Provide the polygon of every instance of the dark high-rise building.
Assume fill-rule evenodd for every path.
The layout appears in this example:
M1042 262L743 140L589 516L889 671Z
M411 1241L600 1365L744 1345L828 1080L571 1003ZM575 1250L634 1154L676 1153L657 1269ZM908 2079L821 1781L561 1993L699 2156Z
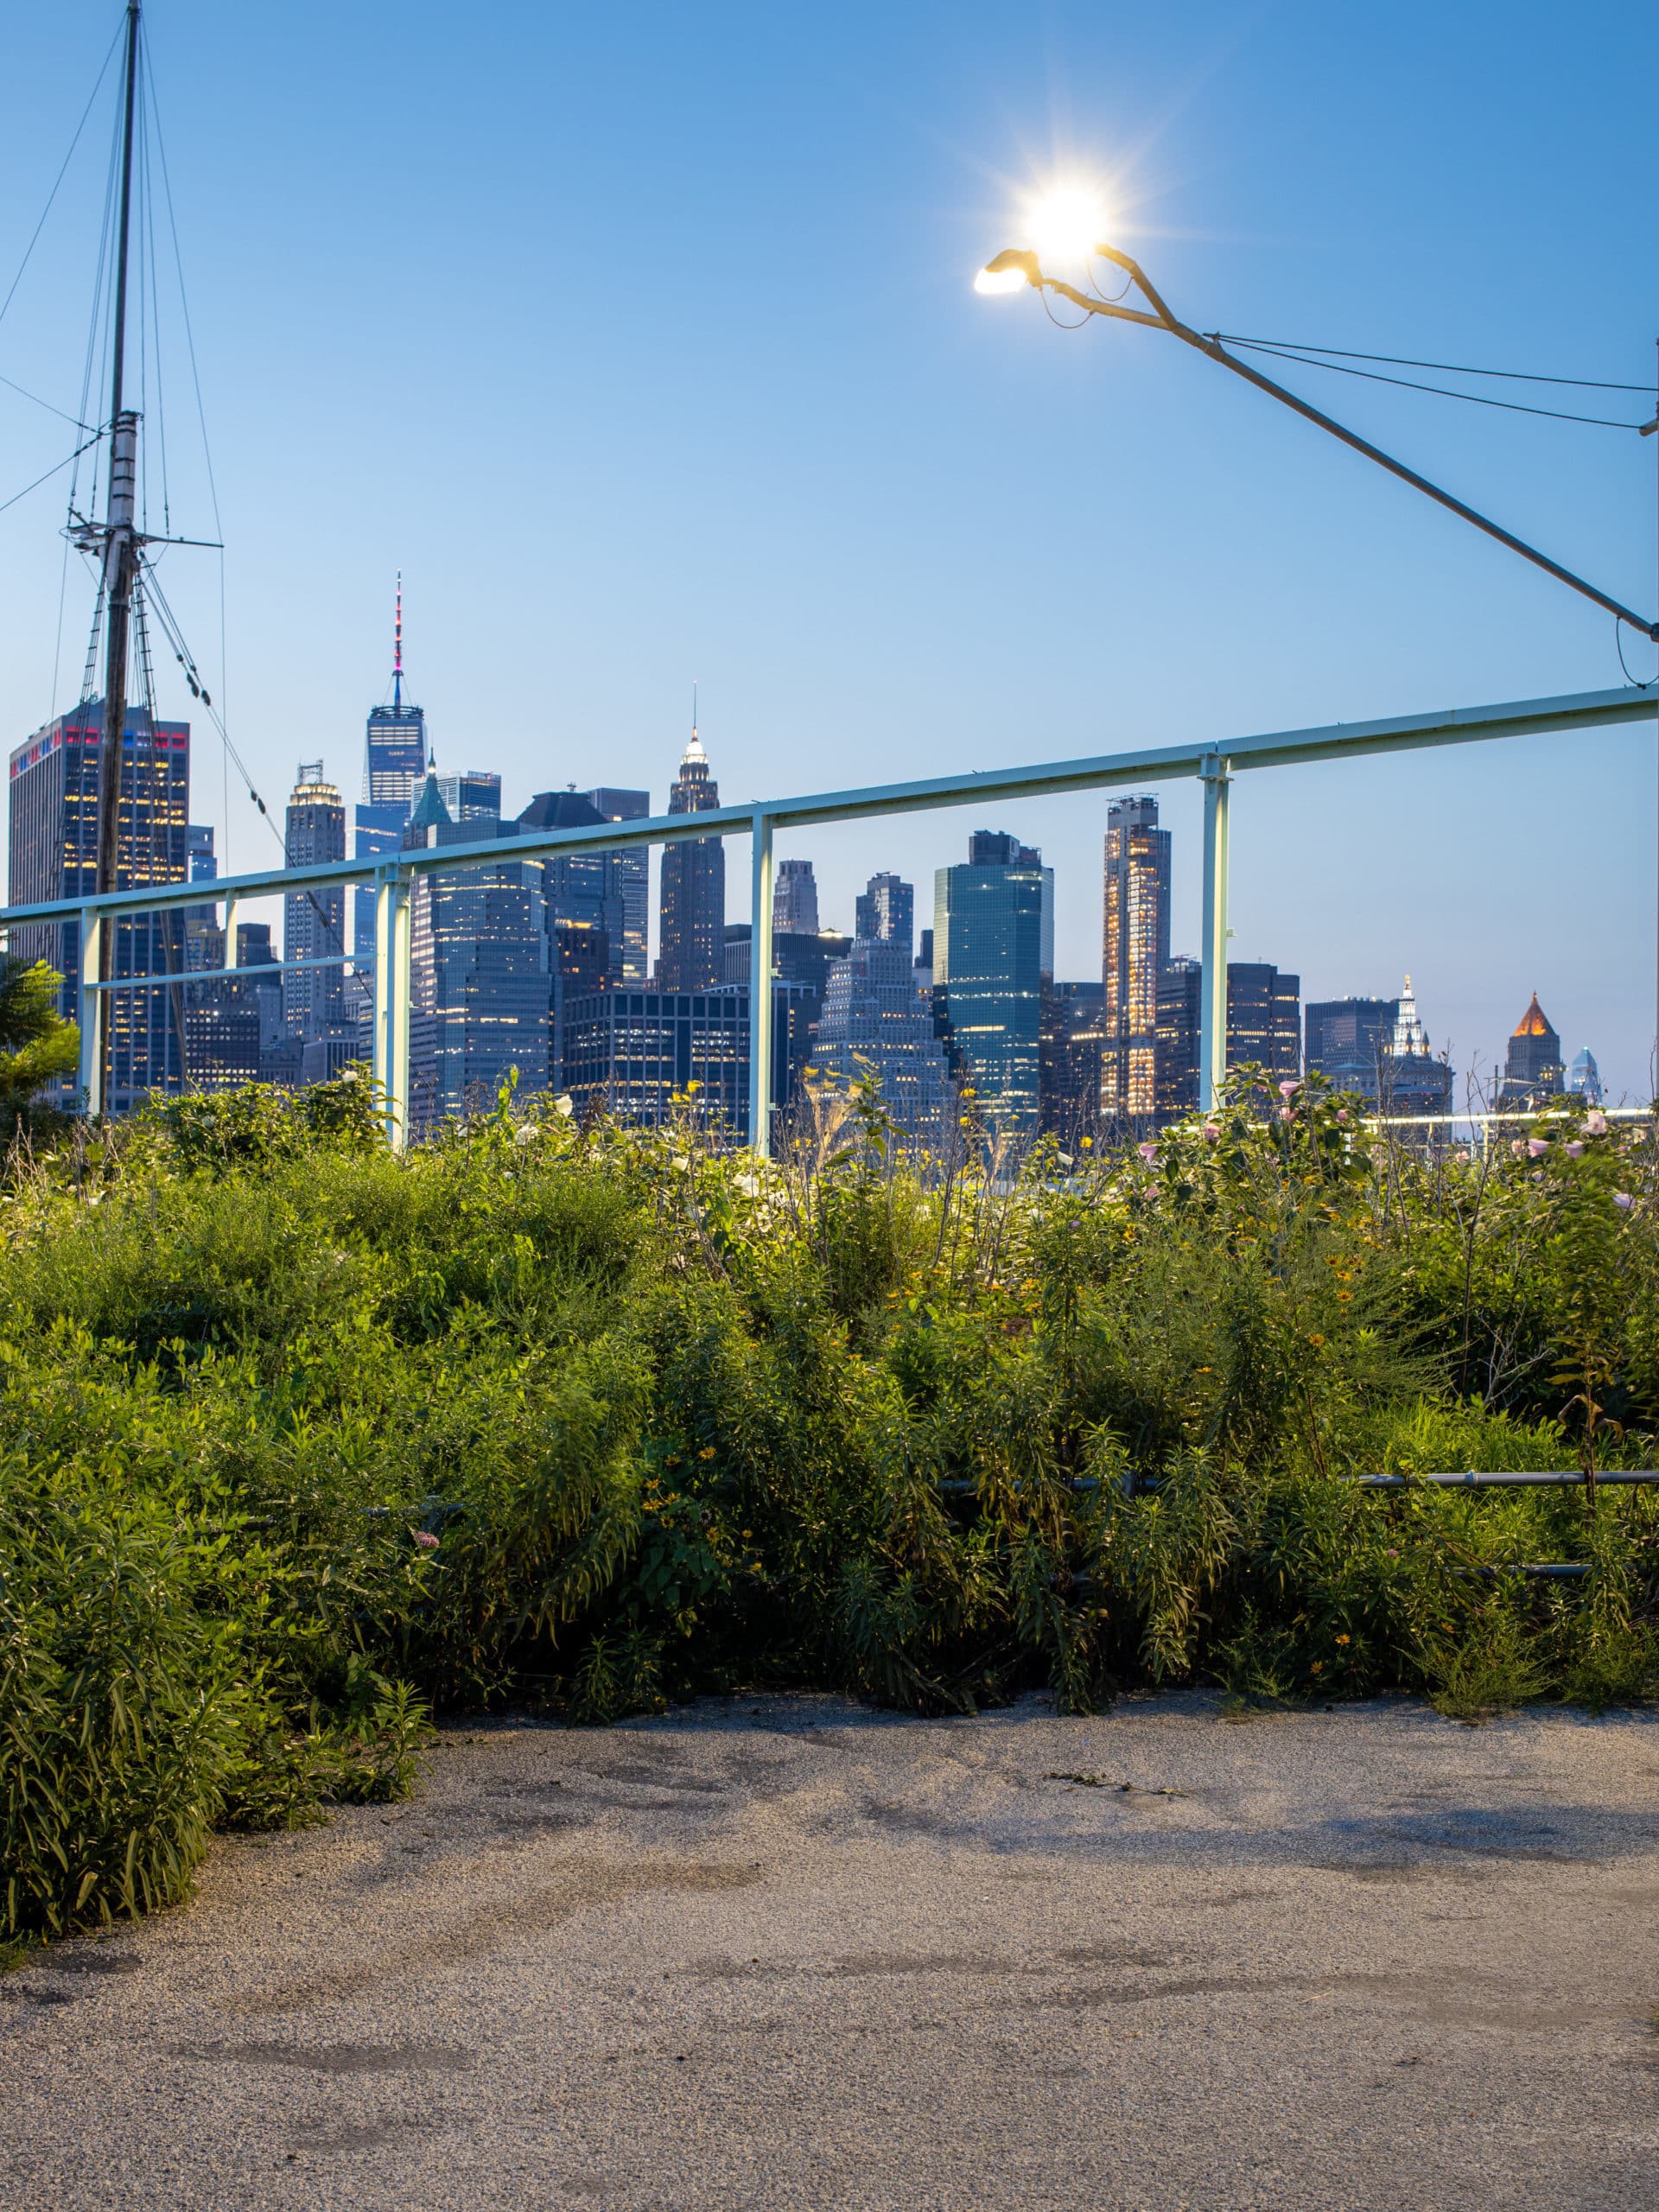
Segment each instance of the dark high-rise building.
M1171 837L1158 826L1158 800L1147 795L1115 801L1109 805L1105 842L1103 961L1104 1048L1103 1057L1102 1119L1108 1127L1147 1119L1156 1107L1156 1039L1160 982L1170 957Z
M1158 986L1154 1111L1161 1122L1177 1120L1198 1109L1200 1089L1202 963L1184 956L1174 956L1164 966Z
M992 1129L1016 1141L1033 1139L1039 1129L1043 1007L1052 975L1052 870L1043 868L1039 852L1007 835L981 831L970 837L969 862L936 871L933 935L935 1008L957 1083L974 1088L979 1107Z
M38 731L9 757L9 899L11 903L42 903L90 894L96 886L99 760L103 724L103 702L91 698ZM118 821L118 887L188 881L189 724L156 721L142 707L129 707L124 722ZM128 1112L152 1090L177 1089L185 1075L177 1019L184 993L150 987L114 993L110 1018L112 1077L107 1100L111 1113ZM120 918L113 925L112 972L116 976L183 974L186 963L183 918L175 913ZM60 1002L65 1018L77 1017L81 931L78 918L61 923L29 925L10 931L10 950L26 961L45 960L64 977ZM77 1093L73 1077L44 1093L56 1104L71 1105Z
M947 1107L953 1095L947 1058L935 1032L931 1009L915 993L910 944L893 939L861 936L853 941L846 956L830 963L811 1046L813 1063L824 1076L847 1086L873 1075L880 1084L881 1101L895 1123L912 1142L938 1148L945 1135Z
M855 937L863 939L901 945L908 954L914 944L914 887L891 872L873 875L855 903Z
M1599 1107L1603 1102L1602 1085L1595 1057L1587 1046L1580 1048L1568 1068L1566 1078L1566 1090L1570 1095L1582 1099L1588 1107Z
M551 1009L550 1036L550 1081L562 1084L564 1007L569 1000L601 991L620 981L619 954L626 924L623 853L602 849L580 849L548 855L541 861L544 918L549 938ZM570 790L538 794L518 817L518 828L527 830L587 829L600 826L606 818L588 797Z
M725 913L724 849L721 839L672 842L664 847L661 862L658 989L670 992L697 992L717 983L721 974ZM679 815L712 810L719 806L718 787L710 774L708 759L696 727L671 791L669 814Z
M1103 1045L1103 985L1101 982L1056 982L1045 1003L1042 1064L1042 1128L1071 1147L1085 1136L1094 1138L1098 1133Z
M423 709L403 700L401 572L397 588L391 701L372 709L367 717L362 801L354 811L353 857L360 859L395 854L400 848L403 830L428 769L429 743ZM363 885L355 893L353 954L358 966L371 969L374 955L373 887Z
M1351 997L1332 1001L1309 1002L1305 1014L1305 1065L1308 1072L1320 1071L1336 1090L1355 1094L1372 1102L1378 1096L1379 1065L1389 1052L1400 1008L1399 1000Z
M437 777L438 790L453 823L474 822L481 825L474 834L480 838L492 834L489 825L499 822L501 815L501 778L494 772L474 771Z
M285 844L288 866L297 869L346 858L346 811L338 789L324 779L322 762L302 763L287 808ZM284 961L340 961L348 950L345 943L346 893L344 886L329 886L284 897ZM343 965L332 964L287 971L284 976L285 1019L289 1035L307 1045L326 1039L346 1023L346 986Z
M1226 1062L1229 1068L1253 1062L1265 1067L1274 1081L1298 1079L1301 1074L1300 976L1281 971L1270 963L1230 962L1227 973L1227 1033Z
M814 935L774 931L772 944L774 978L822 995L830 965L847 957L854 940L839 932L821 930ZM721 982L723 986L746 985L751 977L750 923L727 924L724 931Z
M649 854L643 845L618 848L610 856L612 880L620 893L622 918L620 938L612 938L610 981L613 985L646 983L649 971ZM645 820L651 812L649 791L597 786L583 794L604 821Z
M1543 1014L1535 992L1529 1006L1510 1037L1501 1090L1502 1103L1508 1106L1529 1106L1562 1094L1565 1081L1560 1037Z
M697 1083L693 1109L712 1135L741 1144L748 1139L750 993L746 986L693 994L623 988L568 1003L565 1020L565 1084L582 1116L608 1112L625 1121L660 1127L671 1118L673 1095ZM810 993L774 982L772 1096L774 1110L788 1104L806 1058Z
M550 1073L550 939L545 914L543 867L538 859L500 861L445 875L423 872L416 878L411 904L410 1120L416 1128L489 1107L511 1070L517 1067L521 1096L546 1089ZM478 842L478 823L450 822L434 776L429 773L404 835L405 849Z
M775 933L816 937L820 928L818 901L813 863L807 859L790 858L780 861L776 867L773 887L773 926Z

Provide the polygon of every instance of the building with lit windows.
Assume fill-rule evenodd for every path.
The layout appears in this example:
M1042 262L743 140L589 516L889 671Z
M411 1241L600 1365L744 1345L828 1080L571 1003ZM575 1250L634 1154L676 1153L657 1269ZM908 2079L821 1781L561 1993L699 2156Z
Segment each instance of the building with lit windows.
M411 889L410 1121L416 1129L493 1107L501 1084L516 1067L520 1096L546 1089L550 1073L550 957L541 861L501 860L452 874L419 873ZM479 842L479 823L451 822L433 776L429 774L403 836L406 849Z
M1033 1140L1039 1129L1044 1001L1052 979L1053 872L1043 867L1039 851L1003 833L974 832L967 863L938 869L935 878L933 964L935 1011L955 1082L971 1088L988 1128L1015 1141Z
M610 979L613 984L645 984L649 979L649 854L645 845L620 847L608 855L613 880L621 900L621 933L620 938L613 938L610 950ZM582 794L605 821L618 822L648 818L650 812L650 793L646 791L601 786Z
M716 985L721 978L725 918L724 842L716 838L671 842L664 847L660 865L659 950L657 978L658 991L672 993L701 992ZM670 815L709 811L720 805L718 787L711 774L708 758L695 725L677 777L670 791Z
M910 942L861 936L854 939L846 956L829 964L811 1047L812 1064L823 1077L845 1088L873 1076L879 1084L882 1104L910 1141L938 1150L945 1138L947 1109L954 1096L946 1054L934 1030L931 1012L915 993Z
M103 734L103 702L91 698L42 728L9 756L9 902L41 903L89 894L96 888L99 761ZM189 723L154 720L144 707L128 707L124 730L118 822L117 888L189 880ZM114 993L111 1014L111 1111L128 1112L153 1090L176 1090L186 1078L181 990L154 986ZM113 923L113 976L183 975L187 963L183 916L174 912L124 917ZM81 928L78 918L11 930L10 950L24 961L45 960L63 976L59 1004L65 1019L77 1019ZM73 1106L77 1091L73 1077L43 1093L53 1103Z
M702 1128L719 1142L747 1143L749 1121L749 993L747 985L696 993L625 988L567 1002L564 1028L564 1085L582 1117L609 1114L622 1121L658 1128L672 1119L674 1096L696 1084L691 1108ZM788 1105L806 1061L810 994L799 988L774 982L772 1097L774 1111Z
M1565 1076L1560 1037L1541 1010L1535 991L1510 1039L1501 1090L1501 1103L1507 1106L1532 1106L1563 1093Z
M1143 1122L1156 1111L1156 1050L1159 986L1170 957L1171 836L1158 826L1157 798L1147 795L1111 802L1105 841L1103 950L1103 1026L1101 1118L1107 1128Z
M820 927L818 900L813 862L809 859L786 858L777 862L773 887L773 932L807 936L817 936Z
M297 869L346 858L346 815L340 792L324 779L322 762L301 764L285 814L286 865ZM346 886L326 886L283 898L284 963L304 960L340 962L350 949L346 943ZM306 1045L325 1040L346 1025L346 981L343 963L286 970L283 980L286 1024L290 1036ZM355 1027L353 1024L352 1057L355 1056Z

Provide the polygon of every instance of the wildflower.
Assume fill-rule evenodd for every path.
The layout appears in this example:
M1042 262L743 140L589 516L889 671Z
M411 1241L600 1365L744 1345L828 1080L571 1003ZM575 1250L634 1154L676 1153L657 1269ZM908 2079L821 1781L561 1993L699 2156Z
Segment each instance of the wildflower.
M515 1133L515 1141L521 1146L534 1141L538 1133L535 1124L526 1123L521 1125Z
M1309 1340L1310 1345L1316 1349L1322 1348L1325 1341L1325 1338L1322 1334L1315 1332L1310 1336Z
M1347 1646L1351 1642L1351 1637L1345 1633L1337 1635L1334 1640L1338 1646Z
M1548 1140L1539 1137L1533 1137L1527 1140L1527 1147L1528 1156L1536 1160L1548 1151Z
M1069 1229L1075 1230L1082 1226L1080 1217L1074 1217L1066 1224Z
M1294 1096L1300 1085L1294 1080L1287 1079L1281 1081L1277 1087L1281 1098L1288 1100Z
M1293 1123L1296 1118L1294 1109L1288 1104L1280 1109L1278 1117L1282 1123Z
M420 1548L425 1550L436 1549L439 1545L439 1538L428 1531L411 1528L410 1533L415 1544Z
M715 1448L711 1446L705 1446L699 1451L698 1457L700 1460L706 1461L711 1459L715 1456Z
M1156 1144L1147 1141L1136 1147L1139 1156L1150 1166L1155 1162L1157 1155Z
M1398 1549L1391 1548L1385 1551L1384 1556L1393 1559L1397 1559L1401 1555Z
M671 1164L675 1170L684 1171L690 1166L689 1156L681 1154L672 1156Z
M1585 1150L1583 1142L1576 1141L1567 1142L1564 1148L1567 1157L1574 1159L1581 1157Z
M1346 1124L1350 1119L1349 1110L1344 1108L1338 1109L1336 1118L1338 1123Z
M1605 1116L1599 1109L1593 1109L1586 1115L1584 1126L1587 1133L1593 1135L1599 1135L1606 1133L1608 1125Z
M742 1174L734 1179L734 1186L740 1192L751 1197L757 1195L761 1187L759 1179L751 1174Z
M1205 1141L1212 1145L1218 1142L1221 1133L1219 1127L1212 1122L1208 1122L1204 1125L1203 1135Z
M1323 1671L1323 1662L1315 1661L1312 1664L1310 1671L1316 1675Z
M562 1118L571 1118L574 1113L574 1101L569 1093L559 1095L554 1101L554 1111Z
M1468 1148L1459 1148L1454 1154L1454 1158L1459 1163L1467 1163L1471 1157Z
M1094 1141L1091 1136L1084 1135L1080 1141L1080 1148L1084 1150L1092 1149Z
M1524 1140L1517 1139L1511 1141L1510 1150L1516 1158L1524 1156L1526 1147Z
M1631 1209L1634 1202L1632 1194L1624 1192L1616 1192L1612 1194L1614 1205L1626 1211Z

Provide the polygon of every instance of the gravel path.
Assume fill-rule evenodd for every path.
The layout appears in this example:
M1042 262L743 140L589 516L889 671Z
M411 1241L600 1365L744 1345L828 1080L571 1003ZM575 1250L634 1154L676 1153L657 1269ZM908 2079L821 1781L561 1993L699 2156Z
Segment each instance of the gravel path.
M1405 1701L1228 1725L1208 1697L1131 1700L1100 1719L1058 1719L1041 1700L974 1720L920 1723L817 1698L721 1703L602 1733L503 1725L447 1732L416 1802L347 1811L327 1828L218 1847L190 1909L72 1947L0 1981L0 2205L43 2212L352 2208L352 2212L678 2211L950 2212L1497 2208L1659 2208L1659 1720L1529 1714L1467 1731Z

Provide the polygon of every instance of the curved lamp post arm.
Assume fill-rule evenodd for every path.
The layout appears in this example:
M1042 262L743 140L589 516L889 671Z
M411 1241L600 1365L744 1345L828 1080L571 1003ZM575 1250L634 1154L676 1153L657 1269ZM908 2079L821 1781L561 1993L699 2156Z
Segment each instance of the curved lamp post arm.
M1123 270L1153 311L1148 312L1091 298L1071 285L1043 272L1035 254L1017 250L1000 254L986 269L988 277L1021 275L1033 289L1049 290L1090 314L1164 330L1280 402L1650 639L1659 642L1659 625L1643 617L1228 352L1217 334L1199 334L1176 318L1134 258L1106 245L1096 245L1093 253Z

